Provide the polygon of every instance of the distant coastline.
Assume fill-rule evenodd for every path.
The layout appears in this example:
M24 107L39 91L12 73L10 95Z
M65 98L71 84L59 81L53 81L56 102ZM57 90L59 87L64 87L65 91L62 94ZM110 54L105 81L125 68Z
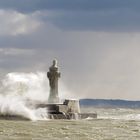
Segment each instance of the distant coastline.
M89 106L93 107L97 107L112 108L116 107L125 108L140 108L140 101L123 100L117 99L80 99L80 106L84 106L91 107Z

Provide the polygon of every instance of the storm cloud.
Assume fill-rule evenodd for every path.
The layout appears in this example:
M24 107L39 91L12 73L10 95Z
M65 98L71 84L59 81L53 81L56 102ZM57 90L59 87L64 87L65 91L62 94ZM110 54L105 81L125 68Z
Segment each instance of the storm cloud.
M40 0L26 0L22 1L16 0L11 0L3 1L5 0L0 0L0 7L3 8L8 8L26 12L29 11L42 10L46 9L51 10L73 10L77 11L80 10L86 10L84 11L90 10L94 11L99 10L103 11L105 10L114 9L127 8L135 10L139 10L139 6L140 2L137 0L117 0L118 1L114 0L70 0L72 1L66 0Z
M42 15L41 19L44 21L48 21L58 27L64 30L83 30L104 31L139 31L140 29L139 27L140 23L140 12L139 8L140 2L137 0L116 0L70 0L72 1L66 0L34 0L26 0L22 1L16 0L11 0L3 1L5 0L0 0L0 8L5 9L9 9L14 10L20 12L28 13L32 13L36 11L41 11Z

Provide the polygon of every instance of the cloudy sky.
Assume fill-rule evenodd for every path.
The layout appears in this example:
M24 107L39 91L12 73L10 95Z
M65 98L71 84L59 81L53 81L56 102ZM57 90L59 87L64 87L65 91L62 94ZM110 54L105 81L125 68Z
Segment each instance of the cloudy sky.
M9 72L26 72L47 71L51 63L52 59L56 58L58 59L62 74L61 80L64 84L65 88L69 91L71 97L88 98L126 99L136 100L140 100L140 0L21 0L0 0L0 69L1 77Z

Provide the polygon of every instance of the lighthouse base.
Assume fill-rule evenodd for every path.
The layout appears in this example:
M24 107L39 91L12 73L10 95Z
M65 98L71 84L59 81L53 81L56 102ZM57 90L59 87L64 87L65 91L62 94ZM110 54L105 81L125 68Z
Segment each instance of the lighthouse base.
M66 100L61 104L40 104L35 107L38 108L46 108L47 110L47 118L50 119L80 119L93 118L97 118L97 114L95 113L80 113L79 102L78 100Z

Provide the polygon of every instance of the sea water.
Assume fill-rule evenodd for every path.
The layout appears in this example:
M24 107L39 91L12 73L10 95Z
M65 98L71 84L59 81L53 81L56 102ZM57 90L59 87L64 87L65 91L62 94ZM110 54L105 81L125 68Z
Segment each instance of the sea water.
M98 119L88 118L84 120L52 120L34 121L4 120L0 120L0 140L140 140L140 109L110 108L105 109L101 108L95 108L89 107L91 108L82 108L82 111L97 112L98 114Z

